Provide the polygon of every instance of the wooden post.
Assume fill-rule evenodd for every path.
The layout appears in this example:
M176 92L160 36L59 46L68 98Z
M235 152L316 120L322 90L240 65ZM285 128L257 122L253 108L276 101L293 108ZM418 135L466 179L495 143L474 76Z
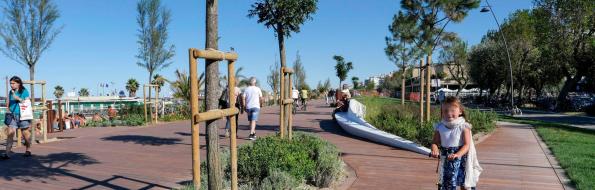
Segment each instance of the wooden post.
M293 114L292 110L293 108L293 104L289 104L287 105L288 123L288 137L290 141L292 138L292 120ZM288 90L289 92L288 96L291 97L292 90L293 88L292 84L291 73L288 73L287 76L289 83L288 87L289 86Z
M201 188L200 181L200 169L199 130L199 124L195 120L194 116L199 113L198 90L197 66L197 62L193 54L193 48L189 49L190 84L191 98L190 100L192 117L191 127L192 139L192 163L193 179L193 183L195 188Z
M280 137L283 138L284 138L284 134L285 130L284 125L284 110L285 106L281 101L282 101L287 98L285 96L285 91L284 68L286 67L281 67L280 69L280 102L279 121Z
M41 126L42 130L43 140L45 142L47 142L47 119L48 121L47 114L47 110L49 110L49 108L47 109L43 109L42 111L42 115L43 119L39 122L42 122L40 126ZM47 108L46 104L45 93L45 84L42 84L42 103L43 107Z
M432 57L431 59L431 54L426 57L427 58L426 63L426 74L427 78L426 85L426 121L429 122L431 117L431 103L430 99L431 91L431 71L432 73L431 63Z
M420 61L420 70L419 74L420 80L419 85L420 83L420 94L419 98L420 108L420 124L423 123L424 119L424 107L423 103L424 91L424 77L423 73L424 69L423 63L423 59L421 60Z
M64 131L65 127L63 123L64 122L63 117L62 107L62 103L60 99L58 99L58 118L59 116L58 121L59 129L60 131Z
M144 111L145 121L145 125L147 125L148 121L147 112L147 108L146 93L146 86L143 85L143 95Z
M237 132L236 130L237 124L235 119L238 115L233 115L229 117L231 135L230 136L230 143L231 179L231 190L238 190L237 165L237 143L236 136ZM235 107L236 100L235 93L235 71L234 67L235 61L228 61L228 87L229 107Z
M30 141L29 146L32 146L33 142L35 142L35 134L36 129L35 122L36 118L35 120L35 98L33 93L32 93L30 98L31 100L31 109L33 113L33 119L32 119L30 124L31 126L29 127L31 132L30 137ZM35 86L35 82L33 80L30 84L32 92L33 91L34 91Z
M156 96L155 97L155 104L154 102L155 110L154 123L157 124L158 122L158 114L159 98L158 100L159 96L159 86L153 86L153 87L155 91Z

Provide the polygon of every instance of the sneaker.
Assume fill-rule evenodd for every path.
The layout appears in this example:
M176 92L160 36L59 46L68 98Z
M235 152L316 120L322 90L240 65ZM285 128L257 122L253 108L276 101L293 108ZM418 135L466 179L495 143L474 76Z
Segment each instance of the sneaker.
M256 140L256 138L255 134L250 134L248 138L250 140Z

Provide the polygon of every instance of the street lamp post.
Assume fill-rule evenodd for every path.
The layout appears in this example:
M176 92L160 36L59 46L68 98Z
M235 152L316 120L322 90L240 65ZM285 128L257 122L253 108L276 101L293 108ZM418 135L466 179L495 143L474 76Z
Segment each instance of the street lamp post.
M490 5L488 0L486 0L487 6L488 7L483 7L480 12L491 12L492 15L495 20L495 21L498 26L500 33L500 35L504 43L506 50L509 65L510 73L510 79L511 87L510 85L511 103L511 115L515 115L514 108L515 110L514 99L514 88L513 77L512 66L508 47L507 42L503 33L500 25Z

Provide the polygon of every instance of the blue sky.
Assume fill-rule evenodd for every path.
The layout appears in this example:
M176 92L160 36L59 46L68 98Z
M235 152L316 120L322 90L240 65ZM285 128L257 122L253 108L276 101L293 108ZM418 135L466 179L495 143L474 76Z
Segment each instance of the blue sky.
M54 86L61 85L68 91L88 88L94 96L100 90L99 83L115 83L110 89L124 90L125 82L130 78L136 78L142 85L148 81L148 71L136 65L137 43L136 0L104 0L98 1L64 0L54 0L62 14L56 24L63 27L62 31L48 51L45 52L36 67L36 79L42 79L48 82L47 92L52 93ZM386 57L383 51L385 46L384 37L388 35L388 27L394 14L398 12L400 5L398 0L379 0L369 1L347 0L319 0L318 9L312 20L305 23L297 34L286 40L287 62L292 64L298 50L307 73L307 82L313 87L318 82L330 78L333 85L338 85L338 80L335 75L333 55L341 55L347 60L353 62L355 69L350 72L348 79L354 76L364 79L370 76L392 71L397 69ZM242 75L258 77L263 88L270 89L266 83L268 68L278 60L278 45L272 31L257 23L255 18L246 17L253 0L219 0L219 50L229 50L232 46L239 55L237 65L245 68ZM205 0L164 0L163 4L172 11L172 21L169 28L169 43L175 45L176 55L171 66L157 72L172 80L176 69L188 71L188 48L205 48ZM471 45L477 44L488 30L498 28L491 16L476 9L461 23L449 24L446 30L457 33ZM533 6L530 0L494 0L490 2L497 17L501 24L506 16L518 9L528 9ZM28 80L29 73L27 68L0 54L0 76L8 76L17 75ZM199 72L204 71L204 61L199 62ZM169 95L169 87L166 87L165 95Z

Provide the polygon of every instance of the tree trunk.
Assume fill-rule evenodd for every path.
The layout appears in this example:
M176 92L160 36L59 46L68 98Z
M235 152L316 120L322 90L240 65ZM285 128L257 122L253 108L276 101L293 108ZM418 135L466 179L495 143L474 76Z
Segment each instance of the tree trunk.
M34 75L35 73L35 68L33 64L29 64L31 65L33 65L29 67L30 79L30 81L34 81L35 79ZM31 84L30 87L30 97L32 102L34 102L35 95L34 90L35 90L34 88L34 84Z
M427 79L426 84L427 82L426 91L426 121L429 122L431 117L431 105L430 99L431 91L431 70L432 54L431 53L427 56L426 67L427 65L426 71L427 69L426 77Z
M405 101L405 79L403 76L402 80L401 95L401 105L404 105Z
M424 89L424 79L423 72L424 74L423 63L423 57L422 60L420 60L419 83L419 96L420 114L420 125L423 123L424 119L424 107L423 103ZM427 73L427 70L426 71Z
M152 84L153 72L154 71L149 71L149 77L148 84L150 85ZM151 119L151 124L153 120L154 119L153 116L153 108L152 110L150 105L149 108L149 115ZM152 95L151 91L152 87L149 87L148 90L148 100L146 101L151 102L152 102L151 99L151 93ZM144 85L143 88L145 88ZM156 106L155 104L154 106ZM108 90L109 92L109 89Z
M286 65L285 45L284 42L284 33L280 24L276 26L277 31L277 36L279 49L280 61L281 66L279 72L280 79L279 77L280 91L279 89L280 97L279 103L280 109L280 114L279 125L282 139L284 135L284 132L288 132L285 130L288 125L288 117L284 114L285 110L284 109L286 106L283 105L282 101L287 98L287 91L290 87L286 85L286 81L284 77L283 69Z
M215 120L206 121L207 127L207 134L206 138L207 146L207 157L208 189L213 190L218 190L223 189L222 184L221 165L219 157L218 128ZM206 102L206 110L218 109L219 76L219 69L217 61L210 60L206 60L205 69L206 71L205 76L206 96L205 94ZM206 0L206 37L205 48L218 50L218 44L217 40L218 36L218 0Z

